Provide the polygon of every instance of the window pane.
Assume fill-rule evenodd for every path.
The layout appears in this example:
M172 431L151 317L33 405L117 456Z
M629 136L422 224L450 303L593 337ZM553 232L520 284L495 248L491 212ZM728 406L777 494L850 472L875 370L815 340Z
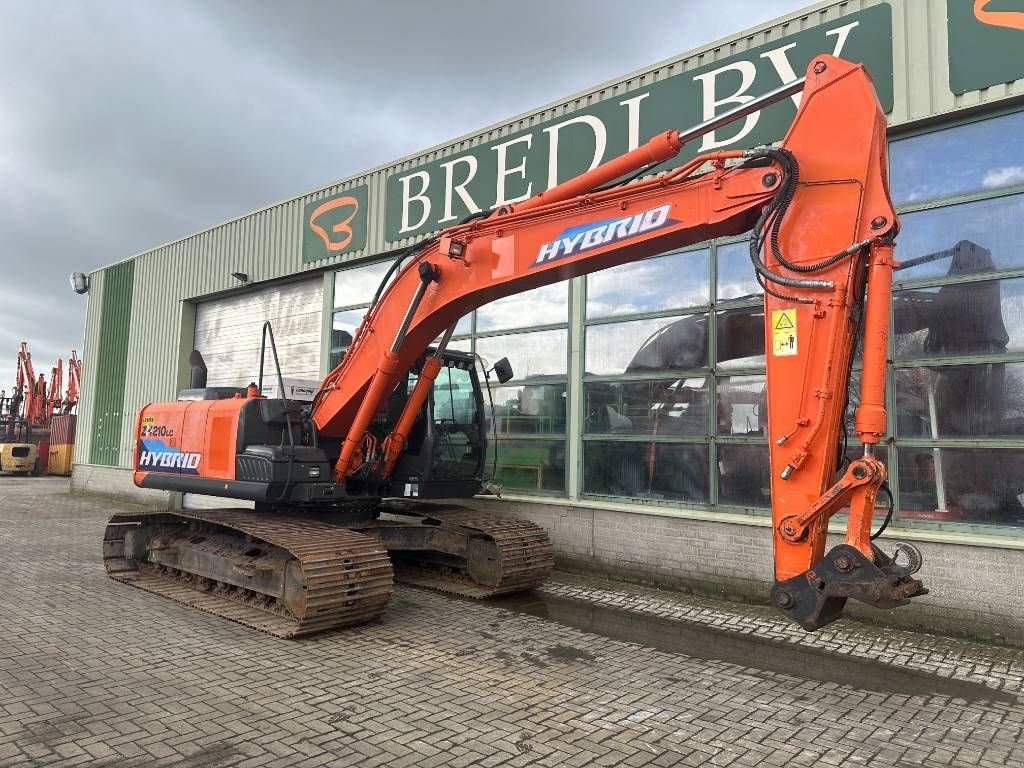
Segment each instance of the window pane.
M891 142L889 146L891 191L893 199L897 204L922 201L972 192L1024 184L1024 112L1007 115Z
M339 307L370 303L385 273L392 264L392 260L388 260L358 267L341 270L335 273L334 298L334 306Z
M898 291L894 293L894 325L896 359L977 354L995 354L1024 351L1024 278L984 281L924 289Z
M739 445L719 444L718 449L718 503L724 505L761 508L771 508L768 446L763 444L751 445Z
M897 242L897 259L902 263L893 276L896 281L989 272L994 270L1024 266L1024 194L905 214L901 216L901 230Z
M566 383L553 383L551 384L533 384L511 387L492 387L492 393L494 408L494 427L498 435L533 434L564 434L566 423ZM485 392L485 407L489 406Z
M663 318L590 326L586 330L585 372L589 374L606 375L639 372L653 372L699 368L707 366L707 314L700 314L671 318Z
M567 330L554 330L480 338L476 339L476 351L482 357L489 369L500 357L508 357L513 369L516 381L538 376L551 375L565 376L567 368Z
M637 382L589 382L584 384L585 418L584 432L591 433L689 436L707 435L708 431L708 382L706 377L690 377L683 379L673 379Z
M550 324L566 323L568 319L568 282L563 281L497 300L481 307L477 311L477 331L500 330Z
M356 330L361 322L366 311L365 309L333 312L332 322L331 349L345 349L350 345Z
M754 308L732 310L718 313L716 320L717 356L717 370L725 370L743 368L763 368L765 364L764 339L764 309L760 307Z
M718 433L724 435L765 435L767 426L766 387L764 374L751 376L736 376L719 378L717 384L717 413Z
M450 422L459 425L469 425L477 423L477 403L470 371L447 366L442 368L434 382L433 389L435 423Z
M1015 525L1024 524L1024 475L1024 450L900 448L899 454L900 500L899 518Z
M743 241L717 246L717 297L719 301L744 297L760 297L763 292L756 280L749 254L749 242Z
M1017 437L1024 435L1024 363L1004 364L993 364L900 370L896 371L896 421L899 436L932 438Z
M709 304L709 249L695 251L666 255L593 273L587 277L587 294L586 313L588 318L651 312Z
M706 445L596 441L585 441L583 445L584 459L584 493L619 496L634 498L674 500L706 503L708 499L708 449Z
M453 337L467 336L472 333L472 312L460 319L457 323ZM453 349L461 343L468 352L469 342L468 338L459 340L450 342L448 348ZM444 334L440 334L432 343L433 346L437 346Z
M497 449L497 471L494 478L507 490L565 492L565 440L526 440L500 439L491 442L485 470L485 475L490 476L493 470L494 450Z

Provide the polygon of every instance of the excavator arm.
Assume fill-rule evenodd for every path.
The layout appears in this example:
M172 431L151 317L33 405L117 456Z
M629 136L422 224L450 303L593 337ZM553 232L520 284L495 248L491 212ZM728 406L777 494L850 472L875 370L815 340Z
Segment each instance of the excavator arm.
M56 364L51 370L51 377L46 401L45 416L48 422L55 413L59 413L63 402L63 360L58 358Z
M46 424L46 385L43 373L36 377L31 356L26 342L20 342L16 373L16 383L14 393L16 403L20 398L24 405L24 417L25 423L29 428Z
M909 562L899 565L872 543L871 525L877 493L885 487L886 470L873 451L886 430L885 380L894 240L899 224L888 194L885 119L864 67L823 55L811 62L805 78L689 131L663 133L639 148L533 198L444 231L395 262L395 276L370 307L341 364L326 377L311 414L318 435L341 440L333 475L337 484L360 472L387 477L441 365L441 354L457 321L471 310L502 297L710 239L752 231L751 260L765 291L765 334L775 571L774 604L810 631L836 619L850 596L880 608L897 606L926 591L912 575L920 565L919 555L906 544L900 551ZM781 147L704 154L669 172L628 185L611 183L630 173L648 173L702 133L800 92L800 107ZM367 430L402 376L440 335L442 349L426 364L391 434L379 443ZM864 339L860 397L855 428L864 450L836 479L850 372L859 328ZM848 509L845 541L825 554L829 519Z
M62 414L70 414L77 406L80 391L82 370L82 361L78 358L76 350L72 350L71 354L68 360L68 382L66 395L60 406Z

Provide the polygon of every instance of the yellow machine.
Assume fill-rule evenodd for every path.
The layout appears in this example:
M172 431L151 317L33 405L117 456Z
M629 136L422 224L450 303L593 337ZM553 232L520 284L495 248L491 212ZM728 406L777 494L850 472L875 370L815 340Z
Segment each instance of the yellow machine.
M21 475L36 474L38 456L38 445L27 443L0 443L0 472L9 472Z

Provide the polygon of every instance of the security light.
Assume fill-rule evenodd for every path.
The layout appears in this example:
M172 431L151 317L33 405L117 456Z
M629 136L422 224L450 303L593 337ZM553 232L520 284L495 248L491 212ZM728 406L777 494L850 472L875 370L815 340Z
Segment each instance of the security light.
M233 277L244 285L250 283L250 278L248 274L243 272L234 272L230 274Z
M80 272L75 272L70 275L70 285L76 294L84 294L88 292L90 282L89 277L87 274Z

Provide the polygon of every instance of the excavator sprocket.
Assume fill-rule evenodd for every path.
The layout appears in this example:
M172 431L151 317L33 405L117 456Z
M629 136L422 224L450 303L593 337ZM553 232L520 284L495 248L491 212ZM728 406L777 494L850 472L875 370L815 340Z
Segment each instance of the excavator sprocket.
M452 594L479 599L525 591L541 585L550 575L554 569L553 547L546 532L531 521L496 517L491 514L459 507L442 508L429 506L415 510L420 529L435 529L437 540L453 542L448 551L458 551L459 557L449 559L425 557L418 552L406 552L390 538L389 533L403 534L383 526L368 532L386 542L394 563L396 581ZM408 535L410 526L396 526L405 529L404 535Z
M259 513L236 509L221 509L114 515L107 525L103 543L104 565L113 579L280 637L293 637L371 621L383 613L392 593L393 571L387 552L372 537L335 524L305 517Z

